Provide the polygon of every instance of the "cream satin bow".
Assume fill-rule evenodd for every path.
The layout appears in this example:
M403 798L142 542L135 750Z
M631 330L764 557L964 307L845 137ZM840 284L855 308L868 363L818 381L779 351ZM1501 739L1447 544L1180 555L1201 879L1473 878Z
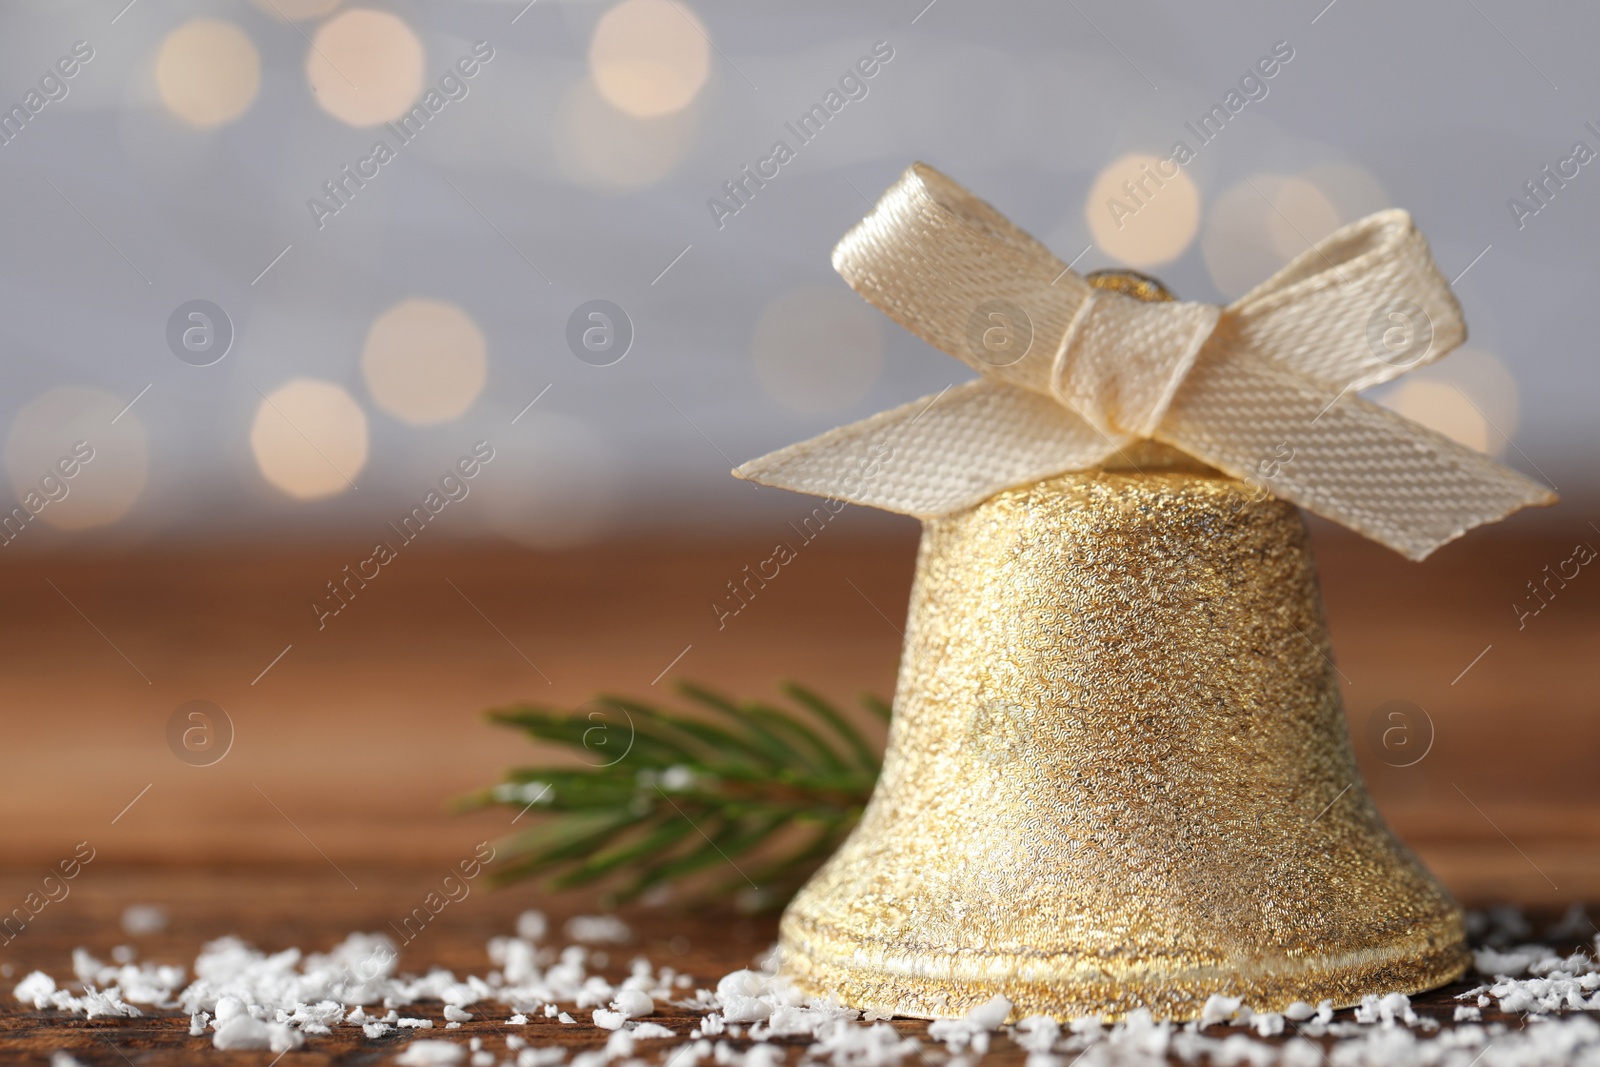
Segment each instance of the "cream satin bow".
M983 377L753 460L733 473L757 482L928 518L974 505L1001 490L1100 464L1136 438L1154 438L1417 560L1473 527L1527 506L1555 502L1549 489L1461 444L1353 395L1445 354L1465 339L1460 309L1407 212L1385 210L1342 228L1226 309L1196 302L1150 302L1092 286L986 203L931 167L915 163L834 249L833 266L863 297L919 337L981 371Z

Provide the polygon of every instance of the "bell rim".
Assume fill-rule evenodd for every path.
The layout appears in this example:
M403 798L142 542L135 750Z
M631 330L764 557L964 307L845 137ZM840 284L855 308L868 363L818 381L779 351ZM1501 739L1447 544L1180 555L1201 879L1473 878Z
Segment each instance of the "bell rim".
M1181 962L1165 967L1156 959L1130 965L1068 953L1038 954L893 946L823 924L789 909L780 927L780 970L806 992L835 995L847 1007L911 1018L957 1018L1000 993L1013 1002L1012 1021L1036 1014L1052 1015L1063 1021L1094 1014L1112 1022L1144 1007L1158 1019L1184 1022L1198 1018L1207 998L1214 994L1240 998L1255 1011L1282 1011L1296 1000L1312 1004L1331 999L1333 1009L1353 1007L1374 990L1412 994L1433 989L1462 977L1472 964L1462 911L1451 904L1422 929L1414 927L1384 943L1331 952L1273 955L1270 950L1204 964ZM942 1010L929 1011L927 1005L943 1001Z

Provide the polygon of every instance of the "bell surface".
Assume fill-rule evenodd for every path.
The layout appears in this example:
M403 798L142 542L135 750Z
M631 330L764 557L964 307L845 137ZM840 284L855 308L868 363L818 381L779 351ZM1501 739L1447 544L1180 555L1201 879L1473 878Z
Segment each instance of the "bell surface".
M1423 991L1461 976L1470 961L1460 908L1382 821L1359 775L1347 732L1306 529L1297 509L1160 446L1143 446L1125 468L1072 473L1000 494L969 510L925 522L882 775L858 828L789 905L781 924L782 968L805 991L885 1016L956 1017L1002 993L1014 1004L1012 1016L1119 1017L1144 1006L1158 1018L1192 1020L1212 993L1240 997L1255 1011L1281 1011L1294 1001L1351 1006L1367 994Z

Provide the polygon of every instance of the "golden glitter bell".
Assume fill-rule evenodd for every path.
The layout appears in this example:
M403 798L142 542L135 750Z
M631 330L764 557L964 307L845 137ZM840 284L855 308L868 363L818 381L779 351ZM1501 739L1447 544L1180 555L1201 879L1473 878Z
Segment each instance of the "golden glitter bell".
M1555 498L1546 487L1359 397L1359 391L1442 355L1466 336L1458 305L1407 214L1384 211L1343 227L1227 308L1173 300L1155 280L1126 274L1084 279L986 203L931 167L912 165L834 250L834 267L861 295L916 335L980 371L979 378L752 460L738 476L921 517L924 527L883 774L857 829L788 907L780 927L783 968L807 991L881 1014L952 1018L1003 994L1016 1016L1117 1017L1143 1007L1164 1018L1194 1019L1212 994L1241 998L1257 1012L1431 988L1461 975L1469 962L1461 910L1379 818L1352 756L1300 505L1417 560L1474 526Z
M1139 1006L1176 1020L1195 1017L1210 994L1241 996L1256 1010L1282 1010L1295 1000L1350 1005L1369 993L1422 991L1460 976L1468 961L1460 909L1381 821L1360 779L1347 736L1305 528L1296 509L1171 452L1149 448L1132 458L1142 468L1074 473L1006 493L924 527L884 772L860 826L786 910L780 930L784 967L803 987L861 1009L912 1017L955 1017L1001 993L1012 1001L1014 1015L1119 1016Z

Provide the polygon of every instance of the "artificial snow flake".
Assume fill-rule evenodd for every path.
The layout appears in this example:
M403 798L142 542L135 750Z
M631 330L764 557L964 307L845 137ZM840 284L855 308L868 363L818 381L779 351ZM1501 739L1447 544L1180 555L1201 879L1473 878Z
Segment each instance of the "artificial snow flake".
M41 971L32 971L13 990L14 997L19 1001L31 1003L35 1009L42 1009L50 1005L50 998L57 990L56 983L49 975Z
M883 1067L888 1064L897 1064L909 1054L918 1052L921 1044L914 1038L904 1038L890 1025L880 1022L869 1026L837 1025L831 1028L807 1049L807 1057L811 1059L827 1058L835 1067Z
M628 1019L634 1019L655 1014L655 1004L648 994L637 988L625 988L617 993L612 1005L614 1009Z
M565 931L570 940L586 944L625 943L632 939L632 931L621 919L611 915L577 916L566 922Z
M517 937L526 941L536 943L543 940L548 930L548 921L543 912L531 909L521 913L516 922L516 931Z
M167 910L160 905L142 904L130 904L124 910L121 917L121 925L124 932L131 937L142 936L157 933L166 928L169 920Z
M1419 1018L1411 1007L1409 998L1404 994L1396 992L1380 997L1376 995L1368 995L1363 998L1355 1013L1357 1022L1366 1024L1379 1023L1387 1027L1393 1027L1397 1021L1409 1026L1417 1026Z
M299 1047L305 1040L301 1034L282 1023L266 1023L247 1014L235 1014L215 1029L212 1043L218 1050L269 1050L276 1053L282 1053Z
M1046 1015L1034 1015L1017 1022L1012 1034L1013 1040L1025 1050L1031 1053L1049 1053L1060 1035L1060 1025L1053 1017Z
M974 1007L962 1019L942 1019L932 1022L927 1030L931 1039L944 1042L951 1052L959 1052L970 1046L980 1056L988 1050L989 1032L999 1027L1010 1013L1013 1004L1006 998L998 994L984 1004Z
M427 1039L413 1041L394 1061L406 1067L448 1067L462 1062L466 1057L466 1049L461 1045L448 1041Z
M1238 997L1227 997L1213 993L1204 1003L1198 1026L1203 1029L1207 1026L1232 1020L1239 1012L1243 1001Z

